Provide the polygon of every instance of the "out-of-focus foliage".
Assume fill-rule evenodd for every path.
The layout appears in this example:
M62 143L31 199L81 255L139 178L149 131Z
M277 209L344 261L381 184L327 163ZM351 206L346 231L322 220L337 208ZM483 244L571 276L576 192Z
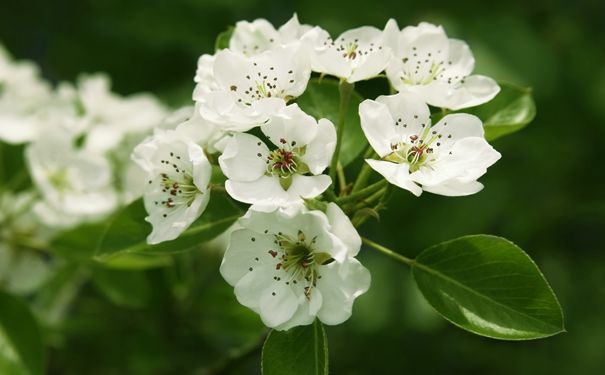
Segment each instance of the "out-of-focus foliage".
M112 77L115 90L123 94L148 90L174 106L189 102L198 55L213 52L215 37L236 20L264 17L279 26L296 10L302 23L320 24L334 34L366 23L380 27L392 16L402 25L426 21L444 24L449 35L467 40L476 57L478 73L532 87L538 114L531 126L493 143L504 157L483 180L486 190L471 197L453 199L427 194L417 199L402 191L396 191L380 222L369 220L363 231L411 257L437 242L472 233L491 233L513 239L539 264L565 308L567 333L546 340L515 343L495 341L471 335L441 321L416 291L411 276L399 265L363 250L360 258L374 274L371 290L357 301L352 319L339 327L325 327L330 341L331 372L337 374L395 373L403 367L407 373L600 374L605 366L605 261L603 231L605 227L605 178L601 172L605 161L602 144L605 137L605 30L602 25L603 2L591 0L578 2L524 1L491 2L411 1L284 1L248 0L169 1L67 0L48 2L3 2L0 8L0 39L16 58L34 60L51 81L73 80L82 72L106 71ZM32 303L50 347L49 374L203 374L207 370L233 374L258 373L259 351L248 353L265 331L257 316L238 304L231 289L217 274L220 255L205 251L193 251L175 256L169 266L124 272L105 265L76 269L65 265ZM0 177L5 178L20 163L6 147ZM362 95L372 96L381 81L357 85ZM130 288L115 290L114 283L127 279ZM76 288L80 288L77 302L68 305ZM352 173L360 166L355 162L348 167Z

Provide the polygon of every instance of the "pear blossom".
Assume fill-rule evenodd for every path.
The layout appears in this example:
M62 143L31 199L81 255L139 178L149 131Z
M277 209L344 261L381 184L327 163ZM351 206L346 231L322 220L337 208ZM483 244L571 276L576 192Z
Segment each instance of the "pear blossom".
M269 117L280 110L291 100L302 94L306 88L310 75L310 63L305 53L297 46L287 46L269 50L255 56L247 57L242 54L225 49L218 52L213 60L211 78L204 73L194 92L194 99L199 105L199 112L204 119L220 127L226 131L246 131L262 124L267 121Z
M417 26L410 26L405 28L394 37L390 38L394 56L386 70L386 74L394 88L401 92L409 92L413 93L430 105L455 110L479 105L487 102L496 96L500 89L497 83L491 78L480 75L471 75L474 68L475 62L472 52L465 42L457 39L449 39L441 26L437 26L427 23L421 23Z
M391 19L383 31L374 27L366 26L346 31L336 38L331 38L328 32L320 28L316 28L304 35L304 39L311 44L311 51L312 71L332 75L346 80L351 83L375 77L385 69L391 58L391 50L387 43L388 33L392 33L396 26Z
M112 212L117 206L118 201L117 194L113 186L112 169L108 160L104 156L85 150L76 148L74 139L55 133L51 133L42 136L26 148L26 161L33 181L43 199L34 206L34 210L45 224L55 227L63 227L70 226L86 221L98 219Z
M235 199L246 203L260 205L285 205L299 201L303 198L314 198L327 189L331 183L330 177L321 173L329 165L336 143L336 132L333 124L327 119L316 120L302 111L298 105L294 104L284 108L260 128L262 132L272 144L271 149L260 139L253 135L242 133L235 134L219 158L221 169L228 179L225 184L226 191Z
M224 131L222 128L211 122L205 119L200 115L199 104L194 107L188 107L189 116L181 122L175 127L179 132L195 143L200 145L206 152L211 153L222 152L228 142L231 138L231 132Z
M145 220L151 224L153 228L147 239L148 244L156 244L161 242L175 239L202 215L209 201L210 196L209 185L211 174L211 166L206 157L202 148L189 140L177 131L173 130L158 130L155 134L136 147L131 157L147 172L147 188L144 195L144 203L148 215Z
M500 154L491 147L484 138L483 125L478 117L467 114L451 114L444 117L432 127L428 106L412 94L400 93L395 95L378 97L376 101L366 100L361 103L359 110L362 128L370 144L381 160L366 159L367 163L391 183L409 191L418 196L424 191L447 196L457 196L474 194L482 189L483 185L476 181L493 164L500 158Z
M309 25L301 25L295 13L290 20L289 20L277 30L271 23L264 19L257 19L251 22L245 21L240 21L236 23L234 30L229 42L229 49L233 51L239 52L247 56L252 56L273 48L286 45L301 43L301 39L305 33L313 28Z
M306 209L302 204L262 213L251 208L239 222L242 227L233 232L219 271L225 280L235 288L235 295L240 303L258 313L266 326L279 330L286 330L295 326L311 324L316 318L328 325L340 324L351 317L353 300L368 290L371 280L369 271L354 258L361 246L361 239L348 218L336 204L329 203L325 212Z

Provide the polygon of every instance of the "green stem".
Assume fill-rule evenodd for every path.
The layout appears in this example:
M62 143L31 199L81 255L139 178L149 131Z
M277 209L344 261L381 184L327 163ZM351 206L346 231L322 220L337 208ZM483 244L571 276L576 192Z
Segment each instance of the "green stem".
M366 185L367 181L373 170L370 165L365 162L365 159L370 158L376 154L370 145L368 147L363 157L364 161L361 169L351 191L351 192L355 192L362 188Z
M339 204L347 203L354 201L358 199L362 199L384 187L388 182L385 180L381 180L369 186L347 196L339 198L335 201Z
M388 248L370 240L362 236L362 242L366 245L400 262L409 266L415 266L415 260L404 256Z
M345 194L347 189L346 178L342 165L339 160L337 164L337 173L339 182L340 190L339 195L341 196Z
M336 178L337 168L344 130L347 112L351 95L354 89L354 84L349 83L345 80L341 80L339 86L340 101L339 108L339 117L337 125L337 141L330 165L330 176L332 180L334 191L334 183Z
M369 196L364 198L354 206L353 211L356 211L371 205L375 201L380 199L385 195L387 190L385 189L388 187L384 187L376 192Z

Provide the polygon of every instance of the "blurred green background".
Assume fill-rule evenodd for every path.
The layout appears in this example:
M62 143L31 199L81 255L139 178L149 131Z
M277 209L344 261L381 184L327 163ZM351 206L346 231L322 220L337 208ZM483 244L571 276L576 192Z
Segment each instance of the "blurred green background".
M605 374L605 147L605 2L598 0L574 1L375 1L153 0L98 0L0 1L0 40L18 59L31 59L41 65L44 76L53 81L74 80L80 73L103 71L109 73L119 94L150 91L172 105L188 104L198 55L212 52L216 35L238 20L263 17L280 26L296 11L302 23L317 24L334 33L365 24L383 27L389 17L395 17L401 26L426 21L443 24L450 36L467 40L476 56L478 72L534 88L538 111L537 119L523 131L493 143L503 156L482 180L487 188L473 197L451 199L427 194L418 199L403 190L395 193L380 223L370 221L362 230L367 236L412 256L433 243L467 234L488 233L508 237L527 251L539 265L559 297L565 313L567 333L549 339L526 342L502 342L475 336L448 324L431 311L416 292L408 270L367 250L360 256L374 276L371 290L357 301L352 319L340 326L329 328L331 369L333 374L537 374ZM235 303L231 288L218 275L219 256L200 251L178 257L173 267L137 273L92 269L81 272L108 273L85 285L63 324L47 328L46 337L51 346L49 374L198 374L211 373L254 374L259 372L259 354L253 353L231 362L220 360L221 355L254 344L263 330L257 317ZM113 295L97 285L120 276L132 289L131 297L123 298L124 290Z

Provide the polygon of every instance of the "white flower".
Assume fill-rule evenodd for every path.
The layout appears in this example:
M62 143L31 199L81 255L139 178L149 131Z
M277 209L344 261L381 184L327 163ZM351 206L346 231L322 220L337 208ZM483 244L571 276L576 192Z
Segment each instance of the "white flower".
M417 95L430 105L454 110L479 105L487 102L496 96L500 89L497 83L489 77L478 75L471 75L474 68L475 60L467 44L463 41L455 39L448 39L443 27L421 22L418 26L410 26L403 29L392 41L394 57L386 70L387 75L392 85L400 92L404 91L411 92Z
M201 116L208 121L218 125L224 130L235 131L246 131L263 123L272 115L285 106L287 102L301 95L306 88L310 75L310 64L306 55L300 48L290 46L272 49L252 57L247 57L241 54L228 50L219 51L216 55L212 64L213 72L212 76L200 81L194 92L194 100L199 103L199 108Z
M334 40L324 29L316 28L303 37L311 43L311 58L313 71L331 75L345 79L351 83L372 78L376 76L385 69L391 57L391 49L385 42L385 33L393 28L393 21L389 21L384 32L374 27L366 26L346 31Z
M117 147L127 135L136 134L149 134L154 127L158 126L167 115L167 111L154 96L146 94L138 94L127 97L122 97L110 91L110 81L107 76L100 74L84 76L79 79L77 93L81 114L81 119L86 125L87 130L84 148L97 152L105 152Z
M491 147L485 139L481 121L476 116L465 114L455 114L447 115L431 128L430 112L427 105L412 94L399 93L391 96L380 96L376 101L366 100L360 105L359 112L364 133L381 160L366 160L371 167L386 178L391 183L419 196L423 190L437 194L449 196L457 196L474 194L482 189L483 185L476 181L493 164L500 158L500 154Z
M148 214L146 221L152 224L153 230L146 240L150 244L156 244L161 242L175 239L193 223L204 212L210 197L209 185L211 174L211 167L201 147L183 137L179 132L172 130L158 130L156 134L137 146L133 153L133 158L147 173L147 188L144 195L144 203Z
M56 125L65 123L64 118L74 117L75 109L69 98L64 98L62 93L56 93L52 91L50 85L41 79L37 66L29 62L14 62L0 45L0 140L14 144L30 142L37 138L41 130ZM57 129L63 131L66 129Z
M74 140L59 134L52 133L41 136L36 142L29 145L26 150L26 158L30 174L43 199L34 209L46 224L52 226L70 226L82 221L97 219L106 215L115 209L118 201L116 193L112 185L113 181L112 170L108 161L105 157L83 150L74 148Z
M189 107L189 114L188 118L178 124L176 128L179 132L192 141L200 146L209 153L222 152L228 142L231 138L231 134L215 124L205 119L200 115L199 104L194 107Z
M325 214L320 211L309 211L301 205L294 205L284 210L278 209L271 212L259 212L251 209L239 222L243 228L234 231L220 268L221 274L229 284L235 287L235 295L240 303L258 313L266 326L280 330L312 323L316 317L326 324L333 325L342 323L350 317L354 300L369 289L371 279L369 272L354 257L360 249L361 239L349 220L336 204L330 203Z
M312 26L306 25L301 25L295 13L291 19L277 30L274 27L271 23L264 19L257 19L252 22L244 21L237 22L229 43L229 49L243 54L249 56L255 55L275 47L293 44L301 43L301 37L307 32L312 29Z
M295 104L284 108L261 127L261 130L273 145L272 151L257 137L246 133L235 134L218 160L221 168L228 179L225 184L226 190L234 199L247 203L261 205L284 205L299 201L303 198L313 198L325 191L331 183L330 177L321 173L328 166L336 145L336 132L333 124L328 119L320 119L318 123L314 118L305 113Z

